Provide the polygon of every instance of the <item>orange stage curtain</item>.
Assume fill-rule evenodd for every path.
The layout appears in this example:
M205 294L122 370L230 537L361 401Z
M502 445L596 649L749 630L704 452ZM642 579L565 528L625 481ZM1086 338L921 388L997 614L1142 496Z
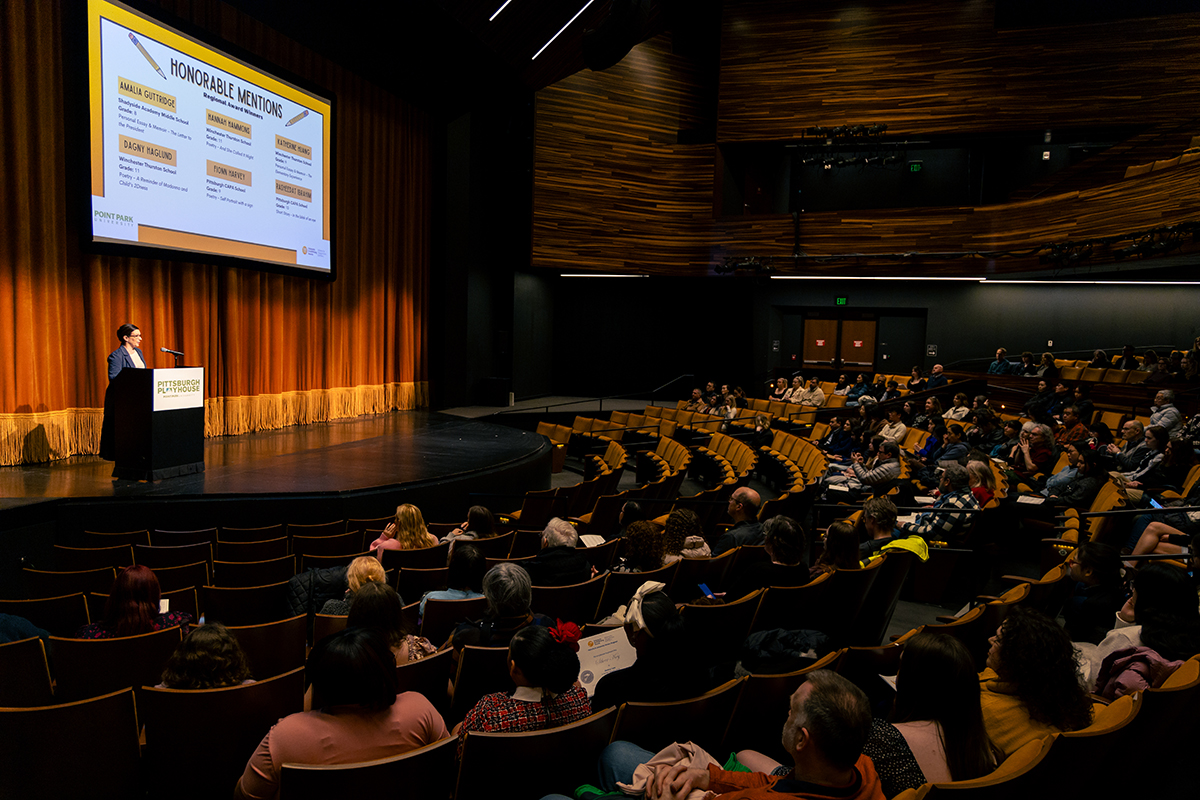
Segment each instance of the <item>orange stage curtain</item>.
M9 354L0 364L0 464L28 463L97 452L109 353L119 345L114 332L125 321L141 326L150 366L173 366L159 346L185 351L187 364L206 367L206 435L234 434L426 405L433 122L427 114L217 0L162 3L172 12L336 94L337 279L334 283L194 263L91 256L80 251L77 220L71 219L64 117L63 25L80 23L73 4L0 0L0 229L0 348Z

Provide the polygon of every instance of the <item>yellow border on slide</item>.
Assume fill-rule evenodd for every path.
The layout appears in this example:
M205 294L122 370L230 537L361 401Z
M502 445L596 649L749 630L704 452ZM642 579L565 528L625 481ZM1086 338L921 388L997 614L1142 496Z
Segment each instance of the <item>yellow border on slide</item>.
M330 170L333 154L330 149L331 133L331 105L308 93L201 43L112 0L88 0L89 99L92 166L92 195L104 197L104 166L100 34L100 18L106 18L152 40L180 51L196 59L287 99L320 115L323 121L323 239L330 241Z

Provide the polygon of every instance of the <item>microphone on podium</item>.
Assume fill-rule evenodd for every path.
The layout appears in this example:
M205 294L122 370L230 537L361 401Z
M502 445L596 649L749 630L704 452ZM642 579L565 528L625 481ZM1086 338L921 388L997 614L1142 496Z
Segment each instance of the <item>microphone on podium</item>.
M160 347L160 351L166 353L179 357L183 357L184 353L164 347Z

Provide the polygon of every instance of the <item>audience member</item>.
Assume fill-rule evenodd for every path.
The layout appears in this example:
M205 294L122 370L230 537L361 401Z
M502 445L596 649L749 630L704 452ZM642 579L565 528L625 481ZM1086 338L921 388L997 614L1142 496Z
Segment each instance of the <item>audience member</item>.
M897 508L894 503L885 496L869 498L864 504L856 525L860 555L864 557L879 550L896 537Z
M782 401L795 404L799 402L799 397L805 392L804 380L801 376L797 375L792 378L791 386Z
M826 397L824 392L817 377L814 376L809 379L806 389L799 393L798 397L794 396L792 402L798 403L805 406L820 407L824 406L826 401Z
M35 637L39 637L48 643L49 633L20 616L0 613L0 645Z
M892 406L887 409L887 422L880 430L880 435L898 444L898 445L903 443L907 434L908 428L901 420L901 409L896 406Z
M1010 453L1019 443L1019 439L1022 427L1019 420L1005 420L1002 429L1002 440L989 451L988 455L994 458L1002 458Z
M397 755L438 741L450 735L441 716L424 696L416 692L397 693L396 665L383 637L378 632L360 628L350 628L317 642L307 662L306 679L312 686L314 709L286 716L270 729L250 759L233 795L238 799L264 800L277 796L281 766L285 763L312 764L338 764L368 761Z
M469 507L467 518L464 522L444 536L439 541L443 543L464 540L486 539L495 535L493 515L489 509L483 506L477 505Z
M347 620L347 627L369 628L378 631L384 635L393 654L396 665L402 665L416 661L436 652L438 648L427 639L418 635L405 618L401 598L393 588L384 583L370 582L362 586L353 598Z
M247 658L237 639L221 623L207 623L192 630L185 638L166 663L161 679L161 688L188 690L211 689L253 683Z
M1011 611L990 642L986 669L980 674L981 700L985 725L991 742L1007 757L1028 742L1046 735L1086 727L1091 721L1091 704L1077 674L1078 662L1069 637L1057 623L1040 612L1018 606Z
M914 789L924 784L966 780L983 776L994 769L995 764L982 717L979 683L971 653L960 640L950 635L922 632L911 637L905 644L896 680L896 694L890 724L880 719L874 721L872 733L863 753L871 758L882 781L884 794L891 797L906 789Z
M1159 686L1180 662L1200 652L1200 614L1195 590L1183 569L1166 564L1149 564L1139 570L1132 583L1132 593L1116 616L1116 627L1108 633L1098 646L1080 644L1078 648L1084 659L1086 683L1098 694L1112 698L1131 691Z
M1077 416L1082 420L1085 425L1090 425L1094 415L1095 409L1093 401L1089 397L1089 391L1086 383L1078 383L1074 388L1072 394L1073 404L1077 411Z
M922 377L922 373L919 366L914 366L911 371L911 377L906 383L906 388L913 393L925 391L927 387L927 380Z
M1023 376L1030 376L1037 375L1038 365L1034 360L1033 352L1025 351L1021 355L1021 362L1013 368L1012 374Z
M86 639L104 639L137 635L174 627L185 627L193 621L191 615L183 612L160 612L161 593L159 581L151 569L143 565L134 565L121 570L117 575L105 604L103 619L80 628L73 638Z
M900 523L896 536L919 536L927 540L959 542L971 528L974 521L974 512L979 511L979 504L970 488L967 470L956 462L946 465L941 475L939 486L940 496L929 511L919 514L913 522ZM872 547L871 553L879 548Z
M741 568L730 579L729 599L738 599L755 590L775 586L790 587L801 586L809 582L809 571L806 561L807 544L804 530L800 523L790 517L779 515L769 519L763 524L764 544L769 561L760 561Z
M995 360L988 365L987 374L992 375L1006 375L1011 372L1012 366L1006 359L1007 351L1003 347L997 349L996 353Z
M484 576L482 590L487 602L487 612L481 620L459 624L452 635L451 642L456 651L467 645L486 647L496 647L507 646L515 632L528 625L550 626L554 622L546 616L532 613L530 609L532 586L529 574L522 566L509 562L502 562L491 568Z
M728 514L735 524L719 538L712 552L714 557L738 546L763 544L762 525L758 522L757 517L761 501L758 492L747 487L739 487L731 494L727 509Z
M1036 392L1026 400L1022 407L1022 411L1024 415L1033 419L1045 419L1047 415L1047 410L1054 397L1054 393L1048 382L1043 379L1038 381Z
M971 410L967 403L968 398L966 394L962 392L957 392L952 399L952 406L943 413L943 419L949 421L965 421Z
M1119 551L1109 545L1097 542L1087 542L1073 550L1066 560L1068 577L1074 584L1062 610L1065 629L1073 641L1097 644L1104 638L1112 624L1114 615L1122 606L1125 600Z
M1045 380L1049 385L1053 385L1058 382L1060 372L1058 367L1056 366L1053 354L1049 352L1044 352L1037 369L1037 375Z
M931 371L931 375L925 386L925 390L929 391L938 389L948 385L948 380L943 371L943 365L939 364L935 364Z
M826 532L822 551L809 571L809 581L814 580L822 574L839 569L859 569L862 565L859 549L859 538L855 527L844 521L831 523Z
M1037 421L1055 424L1061 421L1063 411L1072 400L1071 392L1063 380L1057 380L1054 384L1054 392L1042 412L1042 418Z
M664 545L663 537L656 525L647 521L639 521L630 525L626 531L625 540L625 553L613 569L614 572L643 572L652 571L663 567Z
M663 567L673 563L681 558L704 558L711 556L711 551L702 534L702 529L698 518L694 512L689 509L675 509L668 515L663 536Z
M886 440L879 444L878 454L869 465L864 465L864 456L859 453L853 453L850 468L841 473L826 478L826 484L841 485L853 490L868 488L875 490L888 485L900 476L901 468L898 445L894 441Z
M981 508L987 506L995 496L996 484L995 477L989 462L981 460L970 460L966 467L968 478L968 483L977 502Z
M847 396L852 386L849 381L847 375L841 374L838 378L833 393L836 396Z
M1139 464L1129 471L1119 473L1121 477L1129 485L1138 486L1140 480L1158 466L1163 459L1168 439L1164 429L1157 426L1145 427L1145 438L1146 450ZM1118 455L1118 464L1121 460Z
M1081 418L1079 410L1075 405L1069 405L1063 408L1061 420L1063 425L1055 435L1055 440L1060 447L1070 444L1083 441L1090 437L1090 431Z
M1121 432L1122 442L1120 447L1114 443L1108 445L1107 452L1115 458L1116 470L1120 472L1137 471L1141 470L1143 463L1153 457L1153 452L1145 440L1143 424L1137 420L1128 420L1122 425Z
M508 672L516 688L512 693L500 692L485 695L466 715L456 730L463 739L470 732L516 732L542 730L572 723L589 715L592 708L587 693L576 681L581 669L577 652L580 629L572 623L560 623L554 627L525 627L513 636L509 646Z
M326 601L319 612L323 615L344 616L348 614L353 596L365 582L386 582L386 577L379 560L373 556L364 556L354 559L346 569L347 589L344 597L340 599L331 599Z
M879 402L884 403L899 399L902 395L900 391L898 382L895 380L888 380L886 384L886 388L883 393L879 396Z
M592 577L593 569L588 559L578 548L578 534L574 526L558 517L554 517L547 524L542 534L541 548L535 557L523 564L535 586L564 586L585 582Z
M434 590L425 593L420 602L419 611L423 616L427 600L456 600L475 599L483 596L482 591L483 578L487 570L487 560L478 547L468 543L463 543L456 546L450 556L447 574L447 588L443 590Z
M1183 421L1182 414L1174 404L1175 395L1171 389L1164 389L1157 392L1155 397L1150 420L1151 426L1157 426L1163 428L1167 436L1181 426Z
M1116 369L1127 370L1135 370L1141 368L1141 364L1134 354L1134 349L1132 345L1125 345L1121 355L1114 365ZM1147 357L1153 355L1155 366L1157 363L1157 356L1152 350L1147 352Z
M988 408L977 408L971 412L970 417L972 427L967 436L967 442L970 447L977 448L988 453L1005 439L998 419Z
M780 377L776 381L769 397L769 399L774 401L783 402L785 398L789 393L789 389L788 384L785 378Z
M694 791L707 791L714 800L754 800L761 798L796 796L818 799L835 797L847 800L882 800L884 795L872 761L861 752L871 732L871 708L863 691L840 675L825 669L808 674L807 679L791 697L790 711L782 733L783 746L792 760L789 770L771 758L755 751L741 751L737 758L753 772L725 771L715 762L705 767L692 767L688 762L651 766L647 772L646 797L681 800ZM609 745L600 758L601 788L606 791L616 790L617 783L632 784L636 769L656 755L631 743L619 741Z
M1047 498L1057 506L1069 506L1081 511L1086 510L1090 507L1106 480L1099 458L1093 450L1085 449L1077 449L1076 474L1065 486L1058 486L1047 494Z
M1095 369L1105 369L1113 367L1112 362L1103 350L1095 349L1093 355L1093 359L1089 362L1088 367Z
M869 396L870 385L866 381L866 375L860 373L857 377L855 384L848 390L846 407L856 407L862 402L862 398Z
M671 598L661 591L664 587L660 582L648 581L641 586L628 603L623 625L627 637L638 655L632 665L605 675L596 685L591 708L598 710L631 702L666 702L699 696L709 688L708 673L700 658L700 641L692 634Z
M1067 444L1063 449L1066 459L1066 465L1057 472L1047 478L1040 493L1045 497L1060 493L1074 480L1078 473L1080 466L1081 450L1085 448L1083 444Z
M853 422L850 417L840 421L835 417L830 420L830 431L827 436L820 440L817 445L825 454L837 460L843 460L848 459L854 444L853 431Z
M1161 459L1137 480L1126 483L1126 488L1140 489L1144 492L1155 492L1167 490L1182 492L1192 467L1196 462L1195 451L1190 443L1177 439L1170 439L1165 442Z
M375 541L368 548L375 552L377 558L382 559L382 550L407 550L420 549L438 545L438 540L428 530L420 510L413 504L406 503L397 507L394 518Z
M1038 423L1027 423L1020 436L1018 446L1009 454L1009 461L1016 476L1027 481L1032 480L1035 475L1045 472L1051 467L1054 455L1049 430L1045 425Z

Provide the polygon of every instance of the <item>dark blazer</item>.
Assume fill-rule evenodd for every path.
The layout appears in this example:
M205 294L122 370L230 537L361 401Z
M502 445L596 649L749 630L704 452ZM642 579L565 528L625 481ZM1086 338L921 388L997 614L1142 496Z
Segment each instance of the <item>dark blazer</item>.
M110 381L123 369L128 368L136 368L131 357L123 344L108 357L108 377ZM148 362L140 348L135 348L138 355L147 368L149 368Z

